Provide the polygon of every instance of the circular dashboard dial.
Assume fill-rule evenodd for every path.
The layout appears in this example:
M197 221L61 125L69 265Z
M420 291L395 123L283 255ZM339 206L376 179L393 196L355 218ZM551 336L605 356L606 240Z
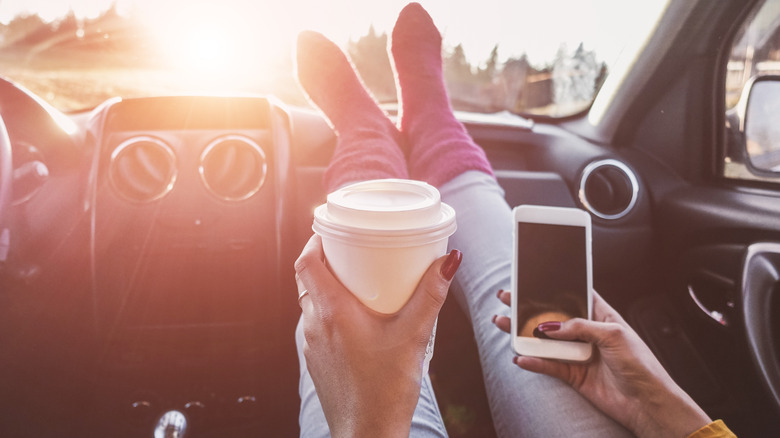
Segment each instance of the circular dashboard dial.
M249 198L259 191L263 185L267 174L267 163L265 154L260 146L255 142L247 137L236 135L230 135L216 139L205 148L201 156L199 171L202 180L207 189L218 198L228 201L241 201Z
M126 199L137 202L150 202L161 198L171 191L175 182L177 174L176 158L172 149L164 141L151 137L143 136L129 139L120 144L112 153L109 171L109 178L115 190Z

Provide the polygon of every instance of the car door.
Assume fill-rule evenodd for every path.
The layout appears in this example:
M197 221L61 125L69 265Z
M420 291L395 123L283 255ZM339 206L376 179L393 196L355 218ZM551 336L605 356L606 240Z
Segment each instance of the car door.
M775 67L780 2L770 1L725 5L702 5L695 11L622 124L622 132L615 142L638 168L652 200L654 235L647 282L641 295L628 308L629 317L675 379L713 418L722 418L739 436L768 436L780 426L780 275L780 174L771 165L760 161L756 146L745 137L745 123L759 124L758 110L745 115L746 100L755 77L769 75Z

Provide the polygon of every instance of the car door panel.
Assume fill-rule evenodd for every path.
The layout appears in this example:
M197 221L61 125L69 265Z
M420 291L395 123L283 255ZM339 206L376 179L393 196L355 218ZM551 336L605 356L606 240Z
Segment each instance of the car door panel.
M780 412L769 383L774 381L777 368L777 323L776 290L772 279L775 257L771 255L752 264L752 269L745 269L746 256L751 245L762 242L780 242L780 191L772 184L741 184L706 175L714 170L716 136L700 135L708 126L696 128L682 140L676 138L677 151L649 146L655 142L661 144L666 134L651 134L663 131L664 122L649 116L641 130L643 139L634 141L642 150L633 149L630 154L648 187L653 203L653 226L655 238L651 267L655 277L652 283L657 290L647 294L653 304L635 303L629 313L632 320L675 379L711 416L724 418L735 433L746 436L764 436L780 426ZM760 289L761 310L746 314L747 305L756 293L745 289L745 281L751 284L757 270L766 276ZM678 98L677 108L687 106L692 113L700 115L700 119L718 123L718 117L705 116L706 105L683 104L678 100L695 99L695 94ZM760 357L755 357L759 348L765 353ZM662 98L661 102L675 101Z

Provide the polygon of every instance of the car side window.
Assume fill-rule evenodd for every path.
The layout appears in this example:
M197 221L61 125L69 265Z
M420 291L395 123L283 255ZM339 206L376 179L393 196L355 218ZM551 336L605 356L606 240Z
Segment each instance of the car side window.
M763 0L744 23L734 39L727 66L725 96L726 102L726 128L725 145L722 156L722 175L728 179L780 182L780 125L776 122L780 113L780 0Z

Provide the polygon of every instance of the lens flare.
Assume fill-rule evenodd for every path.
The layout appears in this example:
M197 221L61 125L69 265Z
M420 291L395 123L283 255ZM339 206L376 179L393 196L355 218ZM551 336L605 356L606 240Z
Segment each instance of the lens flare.
M207 72L215 72L225 68L228 64L236 62L236 55L233 50L241 40L225 22L217 21L213 18L202 16L188 16L174 22L163 39L163 49L168 51L171 60L183 69Z
M255 68L254 64L257 50L252 43L257 38L252 35L253 30L248 22L249 18L240 14L232 8L225 8L213 3L198 3L177 10L165 18L161 17L154 23L150 23L159 54L165 64L179 71L179 76L184 86L192 85L199 90L217 92L236 82L238 78Z

